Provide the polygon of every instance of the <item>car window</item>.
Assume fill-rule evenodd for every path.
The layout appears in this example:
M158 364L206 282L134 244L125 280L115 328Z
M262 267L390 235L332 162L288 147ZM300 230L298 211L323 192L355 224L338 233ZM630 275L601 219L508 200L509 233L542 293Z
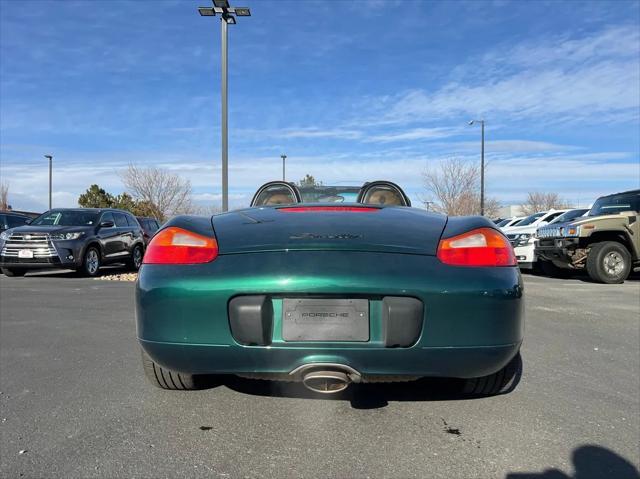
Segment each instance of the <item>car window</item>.
M610 214L617 214L622 212L631 211L640 212L640 193L631 193L600 198L594 203L587 216L596 216Z
M115 219L115 223L117 227L127 227L128 225L127 220L125 215L121 213L114 212L113 214Z
M22 217L18 216L14 216L8 215L6 218L6 223L8 228L12 228L25 225L27 220L27 218Z
M44 213L33 221L31 224L38 226L83 226L94 225L98 214L90 210L51 210Z
M140 228L141 227L140 223L132 216L127 214L125 216L129 226L134 227Z
M562 212L557 212L548 216L544 221L549 222L551 222L556 218L562 214L564 213Z
M148 221L149 225L149 228L150 232L154 233L155 232L159 229L159 227L158 223L154 220L150 220Z
M7 227L7 225L5 219L6 218L5 215L0 215L0 229L6 229Z
M115 220L112 213L110 212L105 212L102 216L101 220L100 221L101 223L104 222L110 221L114 223L115 225Z
M522 221L518 223L518 226L526 226L532 224L545 214L545 212L541 212L532 215L522 220Z

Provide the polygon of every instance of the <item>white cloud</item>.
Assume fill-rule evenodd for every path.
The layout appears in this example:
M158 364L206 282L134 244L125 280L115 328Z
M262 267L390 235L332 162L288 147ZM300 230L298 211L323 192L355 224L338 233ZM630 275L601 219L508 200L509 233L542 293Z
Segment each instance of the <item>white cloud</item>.
M416 89L405 92L383 102L382 109L387 111L381 118L374 119L372 123L403 123L428 118L445 118L459 115L496 117L516 119L543 119L554 122L578 120L592 122L638 120L640 104L640 49L637 28L622 27L617 29L609 29L581 39L557 39L537 45L524 43L508 50L493 52L462 67L463 78L448 83L435 91Z

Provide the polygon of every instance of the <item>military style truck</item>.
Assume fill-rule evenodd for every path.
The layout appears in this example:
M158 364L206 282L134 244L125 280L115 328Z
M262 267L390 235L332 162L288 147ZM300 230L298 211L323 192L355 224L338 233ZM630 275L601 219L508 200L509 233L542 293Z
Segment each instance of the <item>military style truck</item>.
M538 239L535 249L535 254L542 262L543 271L552 276L561 276L569 270L586 270L593 281L612 284L624 282L634 268L640 265L640 190L631 190L598 198L588 213L569 224L559 225L555 228L547 227L538 231Z

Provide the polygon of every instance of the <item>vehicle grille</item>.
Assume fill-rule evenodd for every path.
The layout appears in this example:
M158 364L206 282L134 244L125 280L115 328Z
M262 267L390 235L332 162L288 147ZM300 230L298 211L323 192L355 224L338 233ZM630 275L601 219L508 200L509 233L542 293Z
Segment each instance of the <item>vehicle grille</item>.
M538 230L537 234L538 238L545 238L560 237L560 228L558 227L554 227L552 228L543 228Z
M58 259L58 254L50 239L49 235L45 233L13 233L5 243L0 254L1 256L9 258L16 258L19 262L32 263L36 260L47 260L43 262L50 262L53 258ZM33 253L33 258L20 258L19 255L20 250L31 250Z

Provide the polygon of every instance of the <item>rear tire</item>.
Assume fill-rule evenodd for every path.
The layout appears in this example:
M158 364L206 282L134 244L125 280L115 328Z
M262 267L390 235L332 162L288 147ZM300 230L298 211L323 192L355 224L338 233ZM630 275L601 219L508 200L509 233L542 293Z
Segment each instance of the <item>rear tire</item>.
M98 249L94 246L90 246L84 253L83 261L81 271L84 276L93 277L98 276L101 264L100 257L100 253Z
M465 379L462 390L464 394L475 396L491 396L511 392L517 385L521 377L523 366L520 353L519 351L505 367L494 374L478 378Z
M620 243L613 241L606 241L592 244L586 262L586 268L589 275L592 280L597 282L609 284L616 284L623 283L627 278L631 271L631 255L625 246Z
M138 271L142 263L144 253L143 249L141 245L136 245L132 251L131 256L127 263L129 268L133 271Z
M11 277L21 277L25 275L26 274L26 270L21 269L7 268L2 268L2 273L6 275L4 276Z
M156 363L141 349L142 363L145 375L150 382L155 386L162 389L173 390L195 390L200 389L197 380L197 376L168 370L160 366Z

